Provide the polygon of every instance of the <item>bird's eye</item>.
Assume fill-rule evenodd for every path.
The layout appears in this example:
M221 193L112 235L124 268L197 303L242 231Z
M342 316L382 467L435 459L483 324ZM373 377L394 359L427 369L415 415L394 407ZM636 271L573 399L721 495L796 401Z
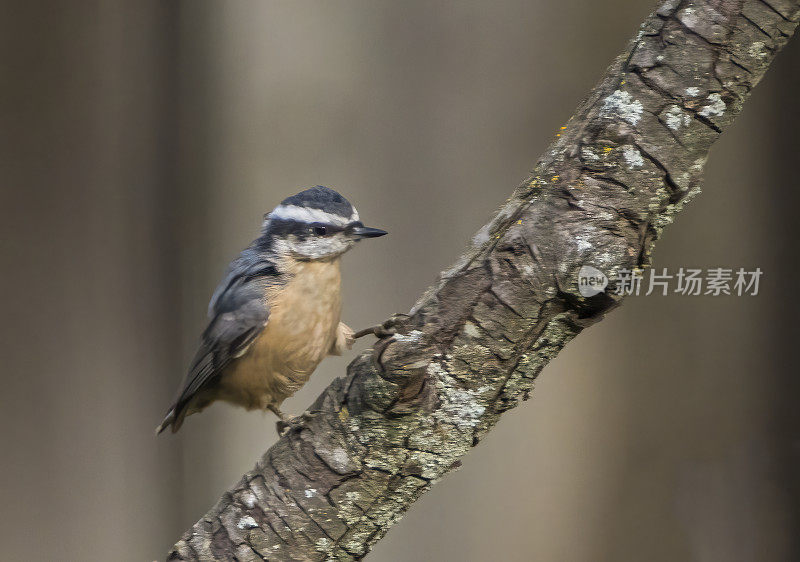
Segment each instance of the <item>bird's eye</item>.
M327 228L324 226L315 226L314 229L315 234L320 235L318 236L323 236L327 234Z

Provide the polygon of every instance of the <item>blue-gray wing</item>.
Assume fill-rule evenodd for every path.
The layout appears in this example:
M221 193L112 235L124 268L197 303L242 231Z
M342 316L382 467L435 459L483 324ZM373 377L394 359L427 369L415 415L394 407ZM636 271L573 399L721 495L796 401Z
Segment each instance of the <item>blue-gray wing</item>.
M269 308L265 298L266 291L280 282L278 271L271 262L258 258L257 254L248 249L231 264L225 277L215 291L209 306L209 323L202 336L200 346L184 379L178 397L159 428L159 432L171 424L176 432L183 419L183 411L198 391L210 384L232 361L246 352L248 348L265 327L269 319Z

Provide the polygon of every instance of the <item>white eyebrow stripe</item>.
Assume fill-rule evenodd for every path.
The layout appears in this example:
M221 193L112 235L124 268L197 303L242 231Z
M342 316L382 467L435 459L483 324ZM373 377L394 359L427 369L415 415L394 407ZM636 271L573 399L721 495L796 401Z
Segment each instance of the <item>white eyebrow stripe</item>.
M323 210L292 205L279 205L269 214L269 218L281 220L293 220L308 223L315 223L315 222L340 226L345 226L351 222L358 220L358 214L355 210L349 219L333 213L329 213Z

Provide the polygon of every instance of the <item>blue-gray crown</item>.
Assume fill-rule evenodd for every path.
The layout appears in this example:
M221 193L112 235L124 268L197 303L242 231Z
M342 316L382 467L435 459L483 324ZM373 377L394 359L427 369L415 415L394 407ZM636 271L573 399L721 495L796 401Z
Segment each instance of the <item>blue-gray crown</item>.
M316 186L285 199L264 218L274 221L289 221L309 224L318 223L342 226L358 221L359 217L357 212L347 199L332 189L321 186Z
M291 206L320 210L350 220L354 213L354 209L351 203L339 193L332 189L319 185L300 192L283 200L278 208L282 207Z

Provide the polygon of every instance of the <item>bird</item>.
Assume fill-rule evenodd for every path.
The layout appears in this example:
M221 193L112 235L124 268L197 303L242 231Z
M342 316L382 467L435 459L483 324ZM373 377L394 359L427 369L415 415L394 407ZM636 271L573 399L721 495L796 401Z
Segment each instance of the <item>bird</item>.
M270 410L280 418L279 423L290 424L297 419L282 413L280 404L303 386L325 356L342 354L354 344L354 331L341 321L341 257L360 240L386 235L387 231L364 226L357 211L345 197L329 187L315 186L288 197L264 217L260 235L231 262L226 273L213 293L208 306L208 324L202 334L198 349L180 386L176 397L156 431L158 435L169 427L174 434L179 430L187 416L200 412L214 402L220 400L251 410Z

